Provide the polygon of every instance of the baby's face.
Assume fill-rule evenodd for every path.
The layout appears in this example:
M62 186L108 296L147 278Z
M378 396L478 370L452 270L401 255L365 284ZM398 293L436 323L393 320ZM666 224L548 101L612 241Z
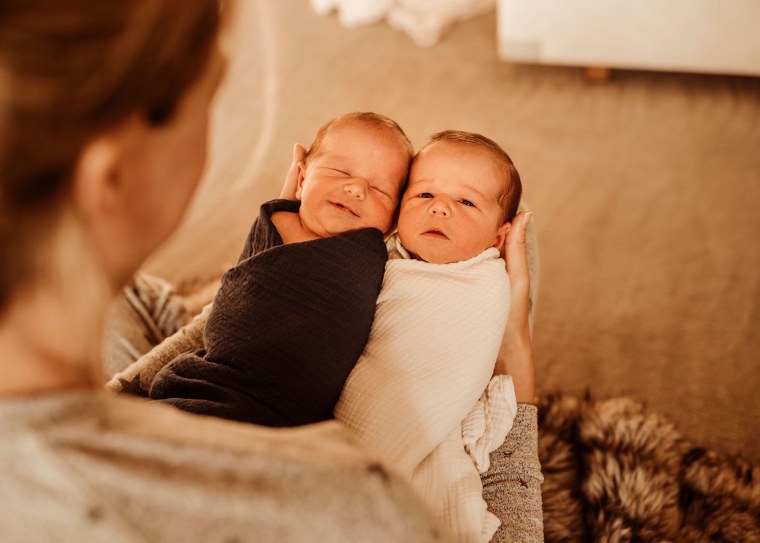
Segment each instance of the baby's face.
M399 137L387 130L380 130L359 121L349 121L330 128L323 140L319 154L312 158L306 167L300 167L299 182L296 195L301 201L300 216L303 225L318 236L324 237L373 226L385 234L391 229L395 211L408 168L409 156Z
M398 226L398 233L402 244L415 257L431 263L448 263L466 260L493 246L501 246L509 226L502 224L500 207L497 198L500 188L497 166L486 151L467 145L450 142L435 142L424 149L412 163L408 186L402 200Z

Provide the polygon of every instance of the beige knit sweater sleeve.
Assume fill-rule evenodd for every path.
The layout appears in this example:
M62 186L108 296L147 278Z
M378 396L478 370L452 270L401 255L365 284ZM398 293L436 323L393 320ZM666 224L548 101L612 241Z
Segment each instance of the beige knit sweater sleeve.
M500 519L501 525L493 537L492 543L544 542L541 491L543 478L538 457L538 436L537 407L527 404L518 404L517 414L512 428L503 445L491 453L490 469L481 476L483 487L483 495L490 511Z
M203 309L201 313L195 316L193 320L133 363L124 370L116 374L106 383L105 388L116 393L128 392L138 395L147 395L155 375L167 364L182 353L199 350L204 347L203 338L204 329L213 305L209 303Z

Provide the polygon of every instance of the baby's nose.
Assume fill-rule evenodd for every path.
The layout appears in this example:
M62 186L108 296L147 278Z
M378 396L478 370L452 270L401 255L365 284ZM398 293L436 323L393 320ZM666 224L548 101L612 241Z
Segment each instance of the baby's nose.
M429 209L430 213L435 216L449 216L451 212L449 205L440 199L438 198L434 200Z
M356 180L358 181L353 181L344 185L344 191L353 197L357 199L362 200L366 197L366 183L360 180Z

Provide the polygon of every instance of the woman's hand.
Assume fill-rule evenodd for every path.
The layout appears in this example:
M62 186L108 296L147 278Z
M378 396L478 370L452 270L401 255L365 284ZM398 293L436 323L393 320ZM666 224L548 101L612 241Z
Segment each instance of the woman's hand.
M522 212L515 217L506 238L504 249L507 270L510 278L511 302L507 323L495 370L495 374L508 374L512 376L518 403L533 403L535 399L535 373L529 322L530 294L530 280L527 261L526 238L527 227L533 216L532 212Z
M304 159L307 153L307 149L299 143L294 144L292 161L289 169L286 175L285 180L280 195L280 199L296 200L296 193L298 182L298 166Z
M521 212L513 219L511 228L507 235L504 248L507 271L510 277L511 297L511 304L508 323L508 328L512 328L515 335L530 337L529 321L530 297L530 281L527 258L526 238L527 228L533 216L533 212Z

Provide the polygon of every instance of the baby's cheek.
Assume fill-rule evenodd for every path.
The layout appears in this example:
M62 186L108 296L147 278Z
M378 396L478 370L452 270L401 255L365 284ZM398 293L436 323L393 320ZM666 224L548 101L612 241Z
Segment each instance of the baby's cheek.
M375 206L374 214L376 218L378 228L385 231L389 228L393 219L394 209L380 202L378 202Z

